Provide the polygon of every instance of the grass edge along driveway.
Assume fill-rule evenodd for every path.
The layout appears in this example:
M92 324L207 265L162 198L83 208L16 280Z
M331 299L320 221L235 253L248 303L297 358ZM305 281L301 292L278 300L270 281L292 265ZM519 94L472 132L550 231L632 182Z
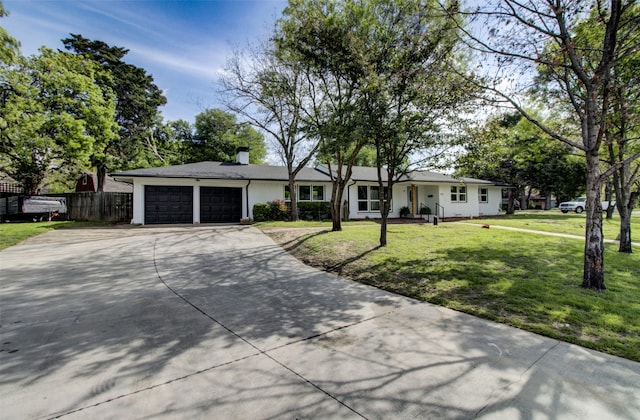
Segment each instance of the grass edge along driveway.
M287 236L279 236L276 231L264 230L286 249L305 263L369 285L485 318L565 341L640 362L640 258L639 254L619 254L615 243L605 245L605 269L607 290L603 293L582 289L583 240L496 229L481 229L477 226L443 222L439 226L408 224L389 225L388 247L377 248L379 229L377 225L347 227L341 232L301 230L298 236L290 231Z

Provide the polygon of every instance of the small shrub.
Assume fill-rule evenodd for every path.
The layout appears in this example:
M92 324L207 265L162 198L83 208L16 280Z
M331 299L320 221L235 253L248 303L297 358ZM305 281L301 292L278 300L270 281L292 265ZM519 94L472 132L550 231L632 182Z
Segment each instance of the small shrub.
M263 203L258 203L253 206L253 217L254 221L259 222L270 221L270 208L269 204Z
M402 217L408 217L410 214L410 209L406 206L402 207L401 206L399 213L401 218Z
M431 215L432 213L432 211L430 207L426 206L421 206L420 210L420 214L423 215Z
M271 220L276 221L285 221L289 220L289 211L286 203L283 200L277 199L267 203L270 208L270 214Z

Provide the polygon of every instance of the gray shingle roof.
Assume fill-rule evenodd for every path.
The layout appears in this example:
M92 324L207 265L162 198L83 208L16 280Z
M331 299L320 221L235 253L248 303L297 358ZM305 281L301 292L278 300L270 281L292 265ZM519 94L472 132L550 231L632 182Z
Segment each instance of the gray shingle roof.
M208 161L181 165L138 169L110 174L115 178L128 179L139 177L206 179L257 180L288 181L288 176L286 168L282 166L252 165L243 165L231 163L212 162ZM411 182L464 183L493 185L494 182L470 178L455 178L449 175L426 171L415 171L402 178L400 182ZM304 182L330 182L327 168L320 166L316 169L310 168L303 168L296 177L297 181ZM377 182L377 168L356 166L352 171L352 180L359 181ZM383 170L383 178L386 182L386 174Z
M400 182L426 182L449 183L455 183L457 184L461 182L472 184L482 184L493 185L494 183L489 181L463 177L461 178L457 178L452 176L429 171L420 171L416 170L400 178ZM355 181L362 181L377 182L378 178L377 172L377 168L371 167L354 166L352 170L352 174L351 179ZM387 180L387 175L385 170L383 170L382 173L383 182ZM319 167L318 170L328 173L327 167Z
M288 176L286 168L281 166L253 165L254 164L245 165L230 163L214 162L207 161L201 162L172 166L138 169L110 174L116 178L155 177L166 178L215 179L248 180L267 180L288 181ZM328 176L311 168L303 168L296 178L299 181L330 182L330 180Z

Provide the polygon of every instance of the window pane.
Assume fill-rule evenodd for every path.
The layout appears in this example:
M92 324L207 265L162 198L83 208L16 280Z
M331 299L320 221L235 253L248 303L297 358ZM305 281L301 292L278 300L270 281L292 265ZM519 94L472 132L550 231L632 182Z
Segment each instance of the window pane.
M466 194L466 188L465 186L461 186L460 188L459 186L459 193L462 194Z
M311 187L307 185L308 186L299 186L299 200L302 201L310 201L311 199Z
M358 186L358 199L361 200L366 200L368 197L367 191L367 187L365 186Z
M484 188L480 188L479 191L479 201L483 203L489 202L488 201L488 189Z
M368 211L367 201L358 201L358 211Z
M457 200L457 194L451 194L451 200L452 202L456 202Z
M462 202L466 202L466 194L461 194L463 193L459 194L459 201Z
M316 201L323 201L324 199L324 187L322 186L313 186L313 200Z
M452 197L453 197L453 193L457 193L457 187L455 186L451 186L450 192L452 193Z
M290 201L291 199L290 190L289 186L284 186L284 200L286 201Z
M370 189L371 200L378 200L379 198L379 187L375 186L371 186Z
M373 201L371 201L371 211L379 211L380 209L380 202L377 200Z

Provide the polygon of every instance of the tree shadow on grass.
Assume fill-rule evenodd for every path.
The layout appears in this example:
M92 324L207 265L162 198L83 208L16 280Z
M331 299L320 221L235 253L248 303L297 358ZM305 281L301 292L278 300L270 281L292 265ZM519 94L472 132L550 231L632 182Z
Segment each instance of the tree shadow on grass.
M308 241L318 236L324 235L330 232L327 230L324 230L304 235L302 238L298 237L283 242L278 244L288 252L292 252L303 245Z

